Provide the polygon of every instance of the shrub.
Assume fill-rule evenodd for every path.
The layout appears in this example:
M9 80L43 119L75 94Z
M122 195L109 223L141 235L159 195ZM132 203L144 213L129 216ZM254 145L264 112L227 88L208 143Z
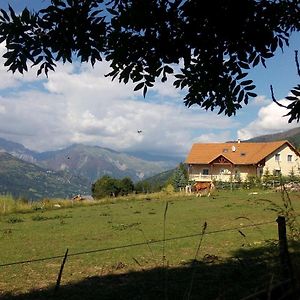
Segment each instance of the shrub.
M246 179L244 183L244 187L249 188L261 187L261 181L260 177L259 177L255 175L250 175L248 174Z
M16 223L24 222L24 220L16 216L12 216L7 219L7 223L13 224Z

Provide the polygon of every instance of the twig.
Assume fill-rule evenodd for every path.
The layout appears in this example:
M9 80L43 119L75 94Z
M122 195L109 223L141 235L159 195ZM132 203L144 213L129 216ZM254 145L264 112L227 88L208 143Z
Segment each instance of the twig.
M297 72L300 77L300 69L298 57L298 50L295 50L295 61L297 69Z
M275 102L278 106L286 108L288 107L282 104L277 101L274 95L273 87L274 86L270 85L271 95L273 102Z

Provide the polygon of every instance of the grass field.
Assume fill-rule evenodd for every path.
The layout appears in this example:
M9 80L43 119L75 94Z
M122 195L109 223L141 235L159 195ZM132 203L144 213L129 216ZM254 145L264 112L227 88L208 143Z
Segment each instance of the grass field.
M0 215L0 264L63 255L68 247L70 255L67 260L62 279L62 293L58 299L95 299L95 293L100 294L102 299L176 299L182 299L190 293L190 299L198 299L200 294L206 299L215 299L221 295L226 299L238 299L269 283L270 279L277 276L277 260L272 259L264 264L244 266L251 259L262 262L259 257L261 253L265 256L271 252L277 239L277 212L273 210L269 201L280 204L280 193L259 190L257 194L252 191L219 191L211 197L198 197L179 194L158 194L128 197L89 205L33 211L24 208L23 213L9 213ZM0 294L4 299L49 299L63 258L58 258L44 261L0 267ZM107 251L100 251L87 254L72 255L76 253L140 243L144 244L142 245ZM291 194L296 213L300 214L300 194ZM201 236L196 234L202 232L204 222L208 223L199 251L197 252ZM176 237L182 238L156 243L152 241L165 239ZM270 222L266 225L245 227L252 224ZM164 232L164 213L166 215ZM181 283L177 284L178 277ZM163 264L168 267L163 269Z

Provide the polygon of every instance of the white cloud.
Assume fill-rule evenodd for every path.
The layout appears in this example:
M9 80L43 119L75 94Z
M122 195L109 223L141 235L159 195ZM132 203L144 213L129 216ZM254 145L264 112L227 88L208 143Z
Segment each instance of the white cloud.
M5 106L1 105L0 106L0 114L4 114L6 111L6 110Z
M258 106L264 106L272 103L272 100L271 100L264 95L259 95L253 99L254 100L250 102L250 104Z
M227 141L231 139L231 135L230 131L223 131L219 133L208 133L202 134L199 136L193 139L193 142L196 143L208 143L219 142L223 142Z
M109 71L107 63L97 64L94 69L87 65L59 65L55 73L49 74L49 79L44 80L44 90L32 89L25 85L6 96L0 97L0 136L23 144L31 149L42 151L64 147L72 143L81 143L97 145L119 150L144 151L169 154L186 154L193 141L194 136L206 136L208 140L217 139L218 135L212 132L227 130L236 125L235 120L198 109L187 109L183 104L177 92L172 91L171 83L165 86L159 85L144 99L140 97L140 93L133 92L134 84L124 85L103 76ZM221 139L226 138L229 134L225 132L219 135ZM13 77L20 84L27 80ZM162 101L153 101L152 97L157 98L161 97ZM166 96L169 101L164 101ZM140 129L143 133L137 133Z
M259 110L257 118L248 125L238 131L238 138L245 140L256 136L278 132L294 128L299 126L299 124L295 122L291 123L288 123L289 116L284 116L288 111L284 108L277 105L277 104L273 102L268 105L263 107ZM280 100L279 102L284 105L291 103L287 100Z

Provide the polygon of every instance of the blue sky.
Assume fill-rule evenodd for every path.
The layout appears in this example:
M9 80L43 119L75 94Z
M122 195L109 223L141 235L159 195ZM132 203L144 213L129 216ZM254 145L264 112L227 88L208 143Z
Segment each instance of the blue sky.
M109 69L106 63L97 64L94 69L84 64L65 65L59 64L55 73L51 73L48 79L42 76L36 78L36 69L23 76L19 74L13 75L7 72L1 59L0 66L0 137L22 143L30 149L41 151L57 149L76 143L82 143L103 146L122 151L146 151L151 153L177 155L185 155L193 142L222 142L239 138L245 139L258 135L277 132L299 126L299 124L287 124L287 118L281 117L286 112L270 100L269 85L273 84L277 99L283 99L292 87L299 82L294 61L294 50L300 49L299 40L300 34L292 36L289 47L284 52L278 51L276 57L267 61L267 69L259 67L249 72L257 87L258 97L238 112L236 116L230 118L218 115L214 112L207 112L198 107L186 108L183 104L183 94L178 90L174 89L171 80L164 84L159 82L144 99L140 92L133 92L133 84L123 85L104 77ZM38 8L49 1L14 0L9 2L18 11L25 7ZM1 0L0 8L6 8L7 1ZM3 43L0 47L0 54L4 53L5 49ZM136 131L142 129L142 134Z

